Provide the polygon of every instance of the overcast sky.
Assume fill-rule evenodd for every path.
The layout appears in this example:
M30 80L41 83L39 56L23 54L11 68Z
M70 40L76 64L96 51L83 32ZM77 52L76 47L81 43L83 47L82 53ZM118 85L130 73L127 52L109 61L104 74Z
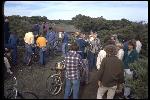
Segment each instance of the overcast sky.
M127 19L131 21L144 21L148 22L148 1L6 1L4 4L4 15L7 16L15 15L26 16L30 16L28 17L35 16L45 16L50 20L54 20L54 19L58 20L59 19L70 20L77 15L80 14L92 17L99 17L104 16L102 17L108 20L119 20L123 18Z

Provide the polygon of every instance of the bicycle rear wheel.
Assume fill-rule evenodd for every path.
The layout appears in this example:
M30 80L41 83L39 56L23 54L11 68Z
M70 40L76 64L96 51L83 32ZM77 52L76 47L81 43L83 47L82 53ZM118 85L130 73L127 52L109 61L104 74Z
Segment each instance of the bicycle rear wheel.
M62 83L61 79L59 75L50 75L47 79L46 83L46 87L50 95L56 95L61 91L62 87Z

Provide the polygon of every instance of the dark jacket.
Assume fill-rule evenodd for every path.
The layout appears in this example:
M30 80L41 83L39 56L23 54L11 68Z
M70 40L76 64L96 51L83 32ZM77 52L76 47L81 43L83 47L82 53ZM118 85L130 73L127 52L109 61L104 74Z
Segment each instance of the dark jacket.
M79 51L80 51L84 52L85 48L88 44L84 39L80 38L79 37L76 41L76 43L77 43L79 47Z
M128 50L125 50L124 53L123 64L124 62L124 69L128 69L129 68L129 64L135 62L133 61L137 60L138 56L138 54L136 50L137 49L133 49L129 55L128 54Z
M120 60L115 56L110 56L108 57L109 56L105 57L102 61L100 69L98 72L98 80L101 81L103 86L107 87L111 87L124 82L124 77L123 64L121 60Z
M9 22L4 22L4 36L5 40L4 38L4 43L6 43L7 44L10 36L9 29Z
M9 38L9 41L8 42L11 46L16 47L19 41L16 35L12 34L11 34Z

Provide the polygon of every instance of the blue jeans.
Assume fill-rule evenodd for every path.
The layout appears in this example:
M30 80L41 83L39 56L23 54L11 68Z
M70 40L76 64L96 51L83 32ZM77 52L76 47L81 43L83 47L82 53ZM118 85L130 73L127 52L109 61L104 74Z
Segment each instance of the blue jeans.
M62 51L64 58L66 56L68 44L67 43L63 43L62 46Z
M44 65L45 63L45 53L46 51L41 48L40 47L39 56L40 54L40 59L39 60L40 64Z
M66 80L65 90L64 99L68 99L69 97L71 86L72 83L73 87L72 85L73 88L73 99L78 99L79 93L80 80L79 79L75 80L71 80L67 79Z
M82 51L78 51L78 54L80 54L82 59L84 59L84 52Z
M25 52L25 54L24 61L27 65L29 61L30 60L33 52L32 47L31 45L27 44L25 44L25 49L26 47Z

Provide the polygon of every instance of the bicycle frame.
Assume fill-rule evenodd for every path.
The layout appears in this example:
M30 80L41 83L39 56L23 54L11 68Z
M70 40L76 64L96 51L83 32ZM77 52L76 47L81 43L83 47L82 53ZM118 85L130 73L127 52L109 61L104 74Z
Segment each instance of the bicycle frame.
M15 95L15 100L17 96L18 95L18 91L16 87L18 83L16 79L16 77L14 77L14 78L16 82L14 85Z
M14 75L13 80L16 82L13 84L12 91L15 92L15 97L14 98L16 99L18 95L18 90L16 86L18 85L18 83L16 77ZM9 89L8 88L8 90L9 90ZM10 88L10 90L11 90L11 89Z

